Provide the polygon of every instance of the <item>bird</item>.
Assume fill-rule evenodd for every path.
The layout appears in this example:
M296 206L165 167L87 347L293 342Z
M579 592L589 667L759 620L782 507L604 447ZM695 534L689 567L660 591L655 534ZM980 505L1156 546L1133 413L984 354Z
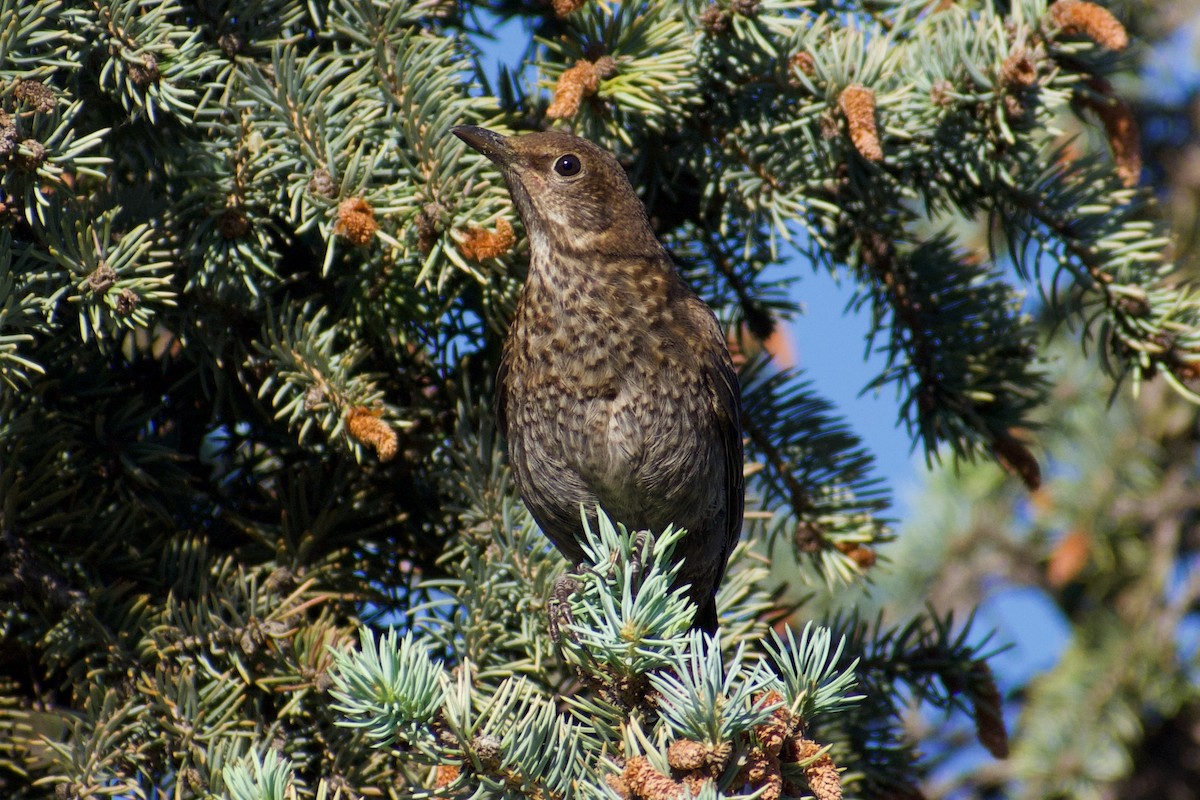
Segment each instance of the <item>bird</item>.
M740 386L726 338L714 313L692 290L653 231L644 206L615 156L584 138L554 130L506 136L478 126L459 125L451 132L495 164L505 181L529 240L529 268L503 348L496 384L496 410L518 492L539 528L572 565L585 564L583 506L594 524L596 506L633 531L660 532L670 525L687 530L672 556L679 565L674 587L685 587L697 610L690 627L714 634L719 625L715 596L742 527L744 500Z

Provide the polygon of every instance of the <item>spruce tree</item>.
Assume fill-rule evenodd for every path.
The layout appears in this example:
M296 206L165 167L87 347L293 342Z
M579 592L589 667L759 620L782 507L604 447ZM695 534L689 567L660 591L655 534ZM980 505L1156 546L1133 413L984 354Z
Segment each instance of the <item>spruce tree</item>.
M1033 488L1038 414L1063 378L1042 356L1042 333L1019 309L1022 285L1052 285L1049 299L1127 392L1153 380L1191 400L1200 349L1200 311L1164 253L1167 241L1141 174L1135 126L1109 78L1123 69L1130 38L1116 15L1090 0L945 2L462 0L0 0L0 790L8 797L683 797L912 797L931 764L901 718L910 700L970 711L983 744L999 758L1009 749L986 647L966 619L928 611L897 627L822 608L885 566L889 503L864 447L804 373L772 365L762 344L797 308L798 262L852 279L889 366L871 385L901 394L901 421L931 459L997 461ZM603 516L589 535L594 564L572 604L576 626L557 648L548 636L544 599L565 565L535 528L512 490L489 406L501 340L521 280L527 242L498 174L447 132L464 122L512 132L556 125L618 153L685 276L717 312L740 354L749 492L746 530L719 597L721 638L686 633L694 609L670 590L670 551L683 531L660 531L648 549ZM482 44L501 21L527 38L521 68L492 78ZM1060 134L1074 114L1107 146L1090 152ZM966 246L963 220L988 222L994 257ZM635 582L628 565L641 558L651 563Z
M944 613L979 608L982 617L1003 622L999 638L1015 636L1019 647L995 667L1014 741L1012 758L977 769L961 769L970 720L944 726L928 744L932 752L958 751L958 766L945 765L936 784L939 796L1151 800L1193 797L1200 782L1200 684L1196 680L1200 590L1196 512L1200 499L1196 468L1197 406L1157 381L1136 396L1123 390L1098 367L1098 354L1082 352L1060 311L1041 303L1039 322L1050 343L1042 348L1055 365L1056 386L1050 401L1037 413L1039 447L1046 477L1043 487L1032 495L992 464L935 469L890 552L895 564L873 593L882 615L894 624L908 617L915 597ZM1200 154L1192 106L1200 86L1182 80L1164 84L1152 65L1177 75L1175 57L1186 51L1185 26L1195 26L1196 3L1158 3L1131 21L1147 42L1133 58L1138 77L1123 76L1131 113L1143 135L1147 180L1170 213L1177 281L1193 280L1197 272L1197 175L1179 167ZM1041 608L1037 614L1013 615L1011 599L1017 597L1022 609ZM1020 662L1033 656L1041 663L1038 669Z

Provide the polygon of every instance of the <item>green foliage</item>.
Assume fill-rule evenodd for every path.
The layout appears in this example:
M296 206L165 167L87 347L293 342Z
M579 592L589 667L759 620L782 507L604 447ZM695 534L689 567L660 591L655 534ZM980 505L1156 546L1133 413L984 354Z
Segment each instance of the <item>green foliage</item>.
M747 363L741 371L745 416L744 429L749 441L747 461L767 467L760 479L761 503L766 508L785 507L790 513L775 512L763 536L769 553L782 557L797 548L807 555L801 561L802 575L815 574L832 584L854 581L859 569L843 549L884 541L891 537L878 515L885 510L888 501L885 491L870 473L871 457L845 425L831 414L832 406L789 370L772 370L768 361L761 359Z
M345 727L363 729L374 747L402 747L406 759L457 768L448 790L476 796L522 796L539 793L564 798L584 789L603 797L609 786L601 776L619 774L622 762L646 754L663 763L670 742L700 743L724 753L721 767L712 776L730 793L748 780L733 767L754 748L760 728L785 701L807 721L821 719L856 699L847 695L855 681L853 667L837 667L841 647L830 650L831 633L822 627L799 638L772 636L771 644L754 654L746 646L763 638L746 637L727 661L719 639L686 629L695 610L682 591L666 592L674 568L669 558L680 533L668 531L650 543L614 524L601 511L596 531L589 530L589 564L581 571L589 584L569 601L577 616L563 643L562 660L513 676L474 662L460 643L451 656L455 669L431 657L428 649L456 633L453 616L424 618L422 635L388 633L377 642L372 632L362 630L360 650L336 653L333 696ZM513 547L495 548L498 557L522 563L559 559L543 546L532 552ZM472 601L474 577L469 572L460 581L438 581L437 590L453 592L455 605ZM513 644L526 650L509 663L537 665L539 641L532 636ZM563 692L564 686L579 682L591 689L585 694ZM636 563L641 582L636 594L629 583ZM506 528L497 526L492 544L507 538ZM598 739L603 747L585 746Z
M330 694L337 701L334 708L348 717L348 726L363 728L374 746L389 746L399 739L411 747L420 743L416 733L434 720L434 714L443 703L446 689L441 682L442 675L441 664L432 660L414 642L411 633L398 643L395 630L390 631L377 646L373 635L365 628L361 633L361 650L352 656L342 653L336 653L335 687ZM362 697L370 697L372 702L369 706L362 702ZM376 716L374 708L382 708L383 716Z
M855 702L863 698L847 694L853 687L853 675L857 660L839 673L835 669L841 662L844 640L838 642L832 653L833 633L827 628L816 628L808 622L797 640L790 627L783 637L773 631L766 649L778 671L783 688L782 694L792 713L807 719L815 719L823 712L835 710L842 704Z
M670 662L670 638L688 630L695 612L682 589L670 589L677 569L671 567L669 559L675 545L687 531L668 529L651 541L642 542L620 534L607 517L601 517L597 531L593 532L585 516L584 522L587 541L584 547L590 564L610 565L604 572L585 570L580 577L582 586L571 598L570 607L574 621L568 640L563 643L563 655L570 663L599 672L607 672L626 680L635 680L653 670L665 668ZM644 562L651 565L645 569L640 567Z
M1106 77L1125 66L1098 38L1057 25L1045 2L648 1L549 3L343 0L0 0L0 793L7 797L206 797L613 796L646 779L706 798L763 793L863 796L911 791L932 766L903 730L903 695L944 707L965 705L995 733L991 684L970 630L935 614L894 630L833 618L796 636L772 632L793 613L810 620L870 571L889 539L886 493L871 473L870 454L801 371L778 367L762 353L780 324L798 312L796 254L854 283L889 365L870 386L899 389L904 423L929 454L1007 462L1033 483L1033 458L1022 439L1062 377L1041 355L1041 338L1019 311L1022 284L1044 283L1057 310L1103 353L1106 370L1140 388L1157 374L1185 395L1193 391L1200 314L1189 289L1175 282L1149 192L1131 185L1125 143L1108 130L1109 153L1085 153L1058 134L1074 111L1119 108ZM512 132L555 125L587 135L621 157L683 273L717 312L740 353L748 456L748 524L720 593L721 639L685 634L693 610L670 587L669 553L681 530L631 537L603 518L588 543L595 563L568 602L576 623L561 646L548 638L546 600L565 567L515 500L487 409L528 246L494 167L446 132L466 122ZM499 19L525 34L521 64L492 78L485 41ZM965 232L987 220L991 250Z
M1195 677L1196 651L1188 630L1195 626L1200 583L1194 578L1195 540L1191 533L1199 490L1195 476L1196 409L1160 384L1147 388L1137 400L1114 392L1112 381L1102 377L1094 360L1079 356L1075 343L1059 338L1050 350L1063 374L1056 401L1043 411L1048 480L1034 502L991 464L935 473L920 503L921 513L906 527L894 552L899 569L879 586L878 597L887 614L902 618L913 603L923 599L943 607L988 605L995 594L1016 592L1038 599L1038 618L1005 619L1008 635L1017 635L1050 663L1036 674L1020 668L1008 682L1010 696L1022 698L1020 715L1014 718L1012 757L986 774L950 772L945 781L965 796L982 796L1001 791L1014 798L1158 796L1195 783L1185 756L1199 746L1189 724L1200 704ZM1060 649L1038 639L1044 617L1066 630ZM885 650L878 657L891 660L896 653Z
M687 650L676 661L671 672L651 674L650 683L660 696L660 713L675 737L714 744L718 744L746 735L769 718L774 709L772 705L755 701L756 695L763 695L772 678L760 660L751 670L745 664L745 651L739 647L725 666L718 640L713 640L707 648L700 632L693 632L689 637Z
M246 761L228 766L225 771L225 781L231 800L285 800L288 796L288 789L291 783L290 776L292 765L288 759L279 757L278 752L271 750L260 758L256 752Z

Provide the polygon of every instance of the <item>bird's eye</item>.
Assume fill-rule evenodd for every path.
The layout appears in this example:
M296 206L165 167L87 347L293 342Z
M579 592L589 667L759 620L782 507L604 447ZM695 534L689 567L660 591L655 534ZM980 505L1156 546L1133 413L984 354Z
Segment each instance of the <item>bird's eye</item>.
M581 163L578 157L573 154L567 154L558 158L554 165L554 170L560 175L566 177L570 177L579 173L581 169Z

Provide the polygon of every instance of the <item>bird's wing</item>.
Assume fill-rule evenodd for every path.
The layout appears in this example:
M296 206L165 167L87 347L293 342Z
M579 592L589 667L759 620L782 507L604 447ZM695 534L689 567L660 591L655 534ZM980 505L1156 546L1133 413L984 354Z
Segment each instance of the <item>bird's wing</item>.
M505 346L502 353L496 376L494 400L494 410L499 431L507 439L508 435L506 418L507 410L507 378L511 363L511 351L509 347Z
M711 310L704 308L711 321L711 335L717 337L714 349L719 355L714 369L708 370L708 381L723 449L726 474L726 530L725 547L721 557L721 568L718 578L718 584L723 577L728 558L740 537L744 511L744 484L743 469L744 463L741 418L742 412L738 377L727 348L724 336Z

